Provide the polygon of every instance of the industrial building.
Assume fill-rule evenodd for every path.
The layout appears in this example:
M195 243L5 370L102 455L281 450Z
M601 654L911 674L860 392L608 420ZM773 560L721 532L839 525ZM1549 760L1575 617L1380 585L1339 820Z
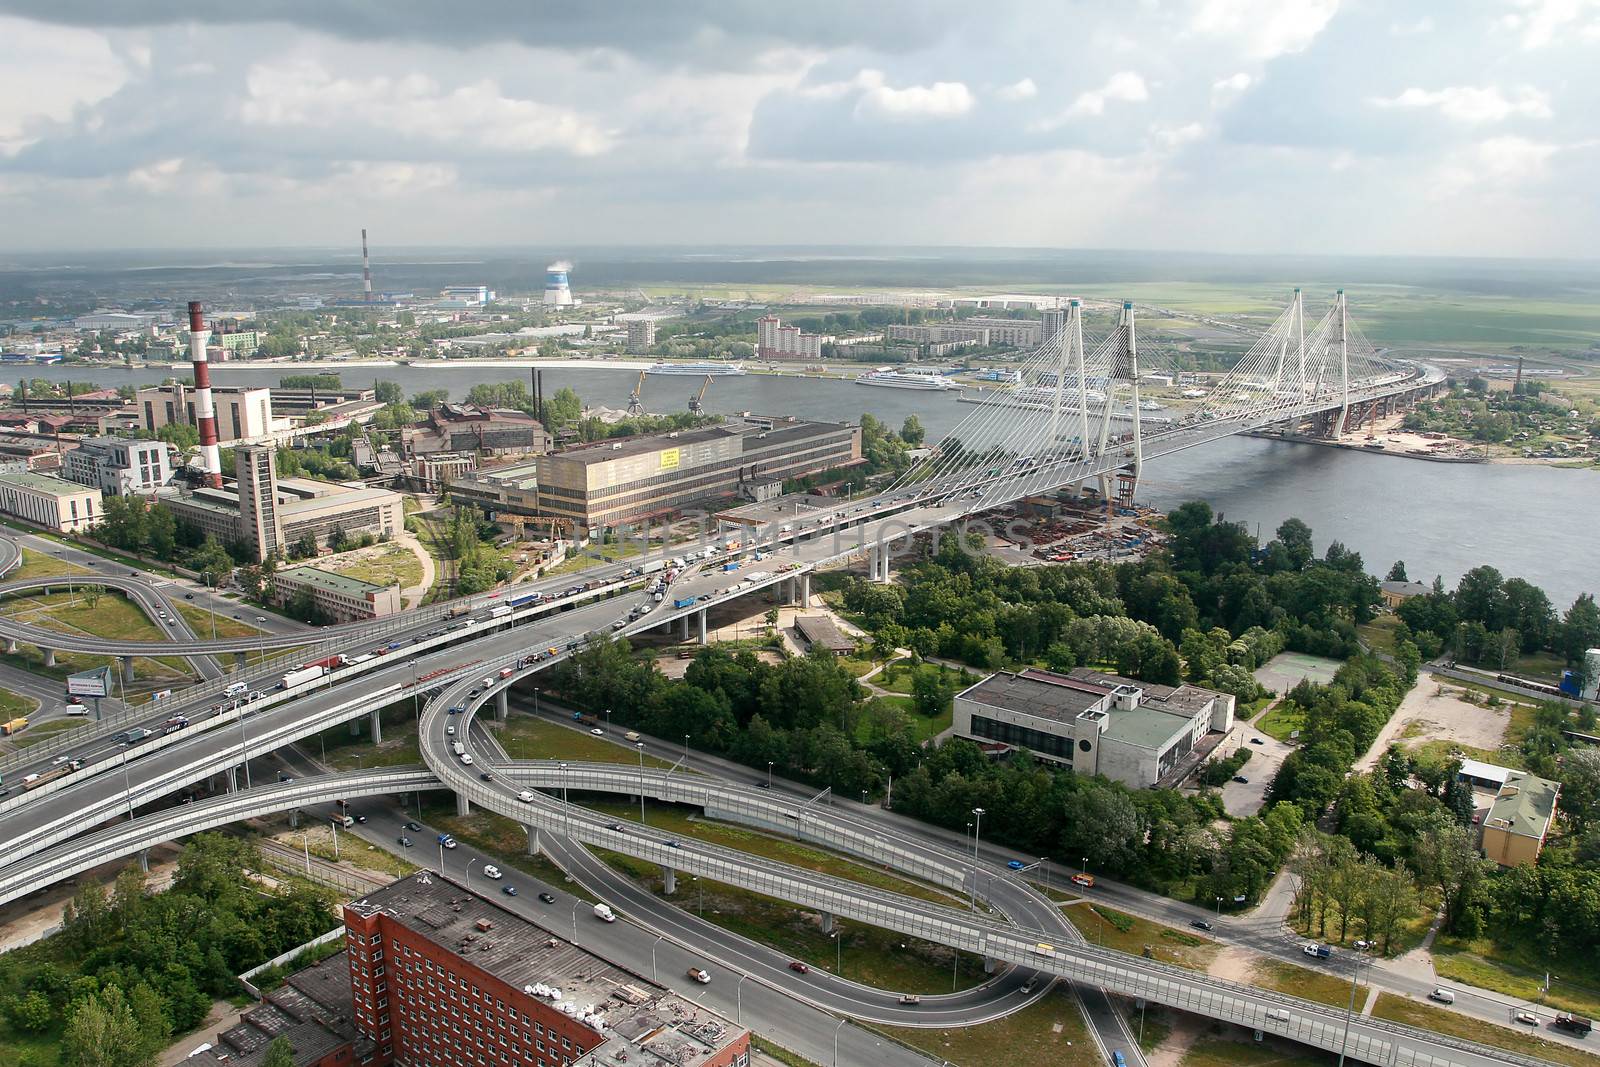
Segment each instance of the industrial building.
M398 586L382 586L311 566L301 566L278 571L274 577L274 601L281 606L289 603L302 592L309 592L314 605L335 622L352 622L398 614L402 609L401 591Z
M568 530L589 530L660 517L694 503L733 497L744 483L788 479L861 461L861 438L859 426L748 416L743 420L692 430L603 441L541 456L537 462L536 508L538 515L553 519Z
M1208 734L1224 735L1233 725L1234 696L1187 685L1174 688L1079 668L1067 675L1038 669L996 673L961 692L954 700L954 734L984 743L1027 749L1037 756L1087 775L1103 775L1137 789L1174 784L1200 761Z
M168 459L168 446L165 442L119 437L94 437L81 440L76 448L64 454L63 475L71 481L99 489L103 494L118 495L152 492L171 481L172 472Z
M823 345L833 339L822 335L805 333L795 326L783 326L777 316L767 315L757 320L757 357L764 360L821 359Z
M435 306L461 308L482 307L494 301L496 294L485 286L455 286L445 287L441 292L441 298Z
M265 445L239 445L235 450L236 479L234 489L202 487L194 492L164 496L161 502L178 516L226 543L238 542L250 546L257 559L283 552L288 545L308 536L322 545L338 530L348 535L363 533L392 537L403 529L402 496L387 490L297 478L279 479L275 471L275 449Z
M0 512L57 532L72 533L87 530L100 520L102 512L102 495L100 490L48 475L26 472L11 472L0 476Z
M373 1063L378 1048L357 1030L351 1018L352 996L350 966L344 950L327 958L290 974L279 988L265 994L259 1003L242 1012L238 1021L184 1060L184 1064L211 1066L225 1064L229 1067L261 1067L271 1044L280 1035L291 1045L296 1067L351 1067Z
M417 456L425 453L466 452L489 456L535 454L549 450L550 438L542 423L531 414L517 409L483 408L474 405L447 403L430 409L426 426L402 430L402 444L408 455Z
M346 945L355 1029L378 1047L375 1064L498 1064L522 1067L598 1067L602 1064L685 1067L749 1067L751 1033L709 1008L615 964L433 872L421 871L345 906Z
M1559 802L1560 784L1522 771L1510 770L1490 807L1480 822L1480 846L1485 856L1502 867L1530 866L1536 863L1553 824Z
M217 409L217 441L224 444L239 441L256 441L268 439L273 429L272 391L266 387L224 387L211 387L211 394ZM197 390L178 382L138 390L135 401L144 429L153 432L168 424L197 425Z
M460 479L470 477L477 467L477 454L470 452L418 453L413 462L413 479L422 490L429 492L442 492L450 483Z

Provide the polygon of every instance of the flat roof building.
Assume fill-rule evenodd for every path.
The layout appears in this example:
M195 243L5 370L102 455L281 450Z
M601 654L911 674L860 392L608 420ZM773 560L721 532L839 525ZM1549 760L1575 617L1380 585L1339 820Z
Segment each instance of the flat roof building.
M399 586L382 586L311 566L301 566L278 571L274 578L274 599L280 606L287 604L302 592L308 592L314 605L335 622L357 621L398 614L403 606Z
M376 1046L357 1031L351 1019L351 986L350 965L344 950L288 976L281 987L265 995L259 1004L242 1012L239 1022L218 1034L216 1041L182 1061L187 1065L228 1065L232 1067L261 1067L273 1041L281 1036L290 1045L296 1067L342 1067L375 1062Z
M377 1064L500 1064L517 1067L748 1067L750 1032L705 1006L617 965L433 872L422 871L344 906L355 1027L378 1046Z
M100 490L48 475L26 472L14 472L0 475L0 511L42 527L66 534L87 530L100 520L102 513L102 494Z
M1001 672L988 677L955 696L953 729L956 735L982 742L996 742L1029 750L1037 756L1087 775L1099 774L1139 789L1177 782L1197 765L1208 746L1201 744L1209 733L1225 734L1233 725L1234 696L1187 685L1174 688L1080 668L1067 675L1030 668L1019 673Z
M98 488L103 494L122 495L152 492L171 481L172 473L168 460L168 446L165 442L108 436L82 439L63 459L63 474L67 479L82 485Z
M1510 771L1481 825L1481 847L1486 857L1503 867L1532 865L1537 861L1554 820L1559 801L1560 784L1522 771Z
M809 649L819 647L835 655L842 656L852 656L858 647L856 640L845 634L832 619L826 616L800 616L795 619L795 627Z
M212 386L211 390L216 414L218 441L222 444L240 441L258 441L270 439L273 428L272 392L268 387ZM193 388L177 383L169 383L161 386L144 388L137 391L135 402L144 429L153 432L168 424L197 426Z

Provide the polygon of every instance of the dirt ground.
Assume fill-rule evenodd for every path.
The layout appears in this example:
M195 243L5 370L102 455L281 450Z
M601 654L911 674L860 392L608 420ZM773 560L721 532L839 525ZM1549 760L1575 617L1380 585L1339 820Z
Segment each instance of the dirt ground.
M1367 753L1356 765L1356 770L1367 770L1375 766L1391 743L1408 735L1417 740L1447 739L1465 746L1493 751L1503 743L1510 720L1508 707L1490 708L1460 699L1461 689L1446 679L1424 673L1420 676L1417 684L1404 698L1401 705ZM1416 728L1407 730L1415 722Z
M1245 817L1257 814L1264 805L1267 790L1283 762L1296 746L1282 742L1246 723L1236 723L1232 732L1216 750L1218 759L1240 747L1249 749L1254 755L1237 773L1249 780L1245 783L1228 781L1221 787L1221 797L1225 809L1232 817ZM1261 744L1251 744L1251 738L1259 740Z
M0 908L0 953L31 943L61 924L63 911L79 884L88 879L99 881L109 893L119 871L134 860L117 860L55 885L44 892L11 902ZM176 872L176 846L163 845L152 848L150 867L147 883L153 892L168 887Z

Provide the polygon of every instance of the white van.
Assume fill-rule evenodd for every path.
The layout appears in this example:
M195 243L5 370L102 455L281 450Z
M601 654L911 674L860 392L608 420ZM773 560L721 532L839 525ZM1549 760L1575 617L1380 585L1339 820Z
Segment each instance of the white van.
M241 682L237 682L228 686L225 692L225 696L230 698L242 696L247 693L249 688L247 684Z
M484 876L492 880L498 880L502 878L502 873L498 867L491 864L483 866L483 872Z
M524 790L518 794L518 801L525 803L531 803L535 798L533 792Z
M1455 1002L1455 995L1453 991L1443 988L1434 988L1429 995L1429 999L1443 1004L1450 1005Z
M473 756L470 753L461 755L460 762L464 765L469 766L473 764L474 760Z

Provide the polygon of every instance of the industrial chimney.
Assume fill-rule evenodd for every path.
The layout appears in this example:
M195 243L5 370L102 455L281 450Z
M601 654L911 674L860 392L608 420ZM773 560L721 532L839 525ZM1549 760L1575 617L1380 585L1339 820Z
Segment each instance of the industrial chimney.
M205 484L213 488L222 488L222 478L216 418L209 378L207 347L211 331L205 328L200 301L189 301L188 308L190 329L188 339L195 384L195 410L201 450L201 462L205 475Z
M367 231L364 227L361 231L364 297L364 302L371 303L373 298L372 284L370 270L370 262L368 254Z

